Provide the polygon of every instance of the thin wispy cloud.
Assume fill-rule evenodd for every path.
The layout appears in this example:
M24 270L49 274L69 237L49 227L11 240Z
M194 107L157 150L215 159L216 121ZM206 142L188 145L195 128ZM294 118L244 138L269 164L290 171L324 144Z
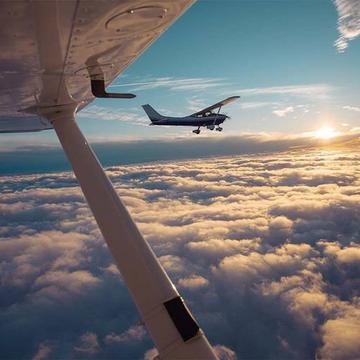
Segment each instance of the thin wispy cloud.
M78 116L81 118L90 118L98 120L104 120L117 121L139 125L148 125L149 121L146 117L138 114L135 109L132 111L125 111L122 109L114 109L101 106L97 105L92 105L79 112Z
M239 105L240 108L243 109L255 109L263 107L278 105L277 103L273 102L258 102L254 101L252 102L241 102Z
M338 52L343 53L348 47L349 41L353 40L360 35L360 0L334 0L335 5L338 13L338 30L340 34L338 38L335 42L335 46Z
M196 96L194 96L187 100L188 104L187 109L192 112L195 112L206 107L207 106L205 103L204 99L200 98Z
M112 85L111 88L124 87L130 87L134 91L150 90L155 89L163 88L168 89L173 91L182 90L201 90L226 85L226 82L224 78L187 78L165 77L160 77L158 78L151 78L145 81L140 82L136 82L121 84Z
M239 89L235 92L243 96L273 95L286 95L303 97L316 98L325 98L329 96L330 92L335 89L331 86L326 84L309 84L307 85L295 85L279 86L265 87L251 88Z

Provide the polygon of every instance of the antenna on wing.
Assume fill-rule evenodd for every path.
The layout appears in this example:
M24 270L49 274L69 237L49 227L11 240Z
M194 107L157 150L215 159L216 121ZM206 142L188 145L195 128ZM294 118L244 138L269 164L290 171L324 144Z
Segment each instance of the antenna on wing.
M98 98L123 98L128 99L136 97L136 94L126 93L110 93L106 92L105 87L105 78L104 73L101 66L96 59L90 58L86 63L91 82L91 90L93 95Z
M106 92L105 87L105 83L104 79L99 79L101 80L91 78L91 87L92 93L95 97L100 98L124 98L128 99L136 97L136 95L135 94L127 93L110 93Z

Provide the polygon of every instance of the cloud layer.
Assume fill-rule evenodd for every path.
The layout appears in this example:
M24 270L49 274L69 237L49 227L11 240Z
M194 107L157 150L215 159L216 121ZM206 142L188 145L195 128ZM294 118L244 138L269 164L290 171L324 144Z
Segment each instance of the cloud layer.
M360 318L359 296L360 250L358 242L360 229L359 154L351 151L311 151L303 152L289 151L266 155L248 155L166 163L110 167L107 171L134 218L220 355L223 359L292 358L348 359L360 357L358 338ZM0 347L5 358L59 359L63 358L138 359L155 354L152 343L141 323L131 300L72 175L64 173L0 178L2 195L0 199L0 273L1 278Z

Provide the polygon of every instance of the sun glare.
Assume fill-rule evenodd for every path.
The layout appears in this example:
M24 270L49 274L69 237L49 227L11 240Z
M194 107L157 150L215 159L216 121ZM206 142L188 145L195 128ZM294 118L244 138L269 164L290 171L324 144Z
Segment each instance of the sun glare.
M336 132L333 128L325 126L314 132L316 138L323 139L329 139L334 137L338 134Z

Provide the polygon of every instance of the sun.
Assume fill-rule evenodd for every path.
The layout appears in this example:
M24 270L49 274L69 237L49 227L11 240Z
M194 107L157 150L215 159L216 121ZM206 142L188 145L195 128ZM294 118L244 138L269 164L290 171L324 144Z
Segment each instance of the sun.
M323 127L314 132L315 137L321 139L329 139L334 137L338 135L337 134L336 132L333 128L326 126Z

